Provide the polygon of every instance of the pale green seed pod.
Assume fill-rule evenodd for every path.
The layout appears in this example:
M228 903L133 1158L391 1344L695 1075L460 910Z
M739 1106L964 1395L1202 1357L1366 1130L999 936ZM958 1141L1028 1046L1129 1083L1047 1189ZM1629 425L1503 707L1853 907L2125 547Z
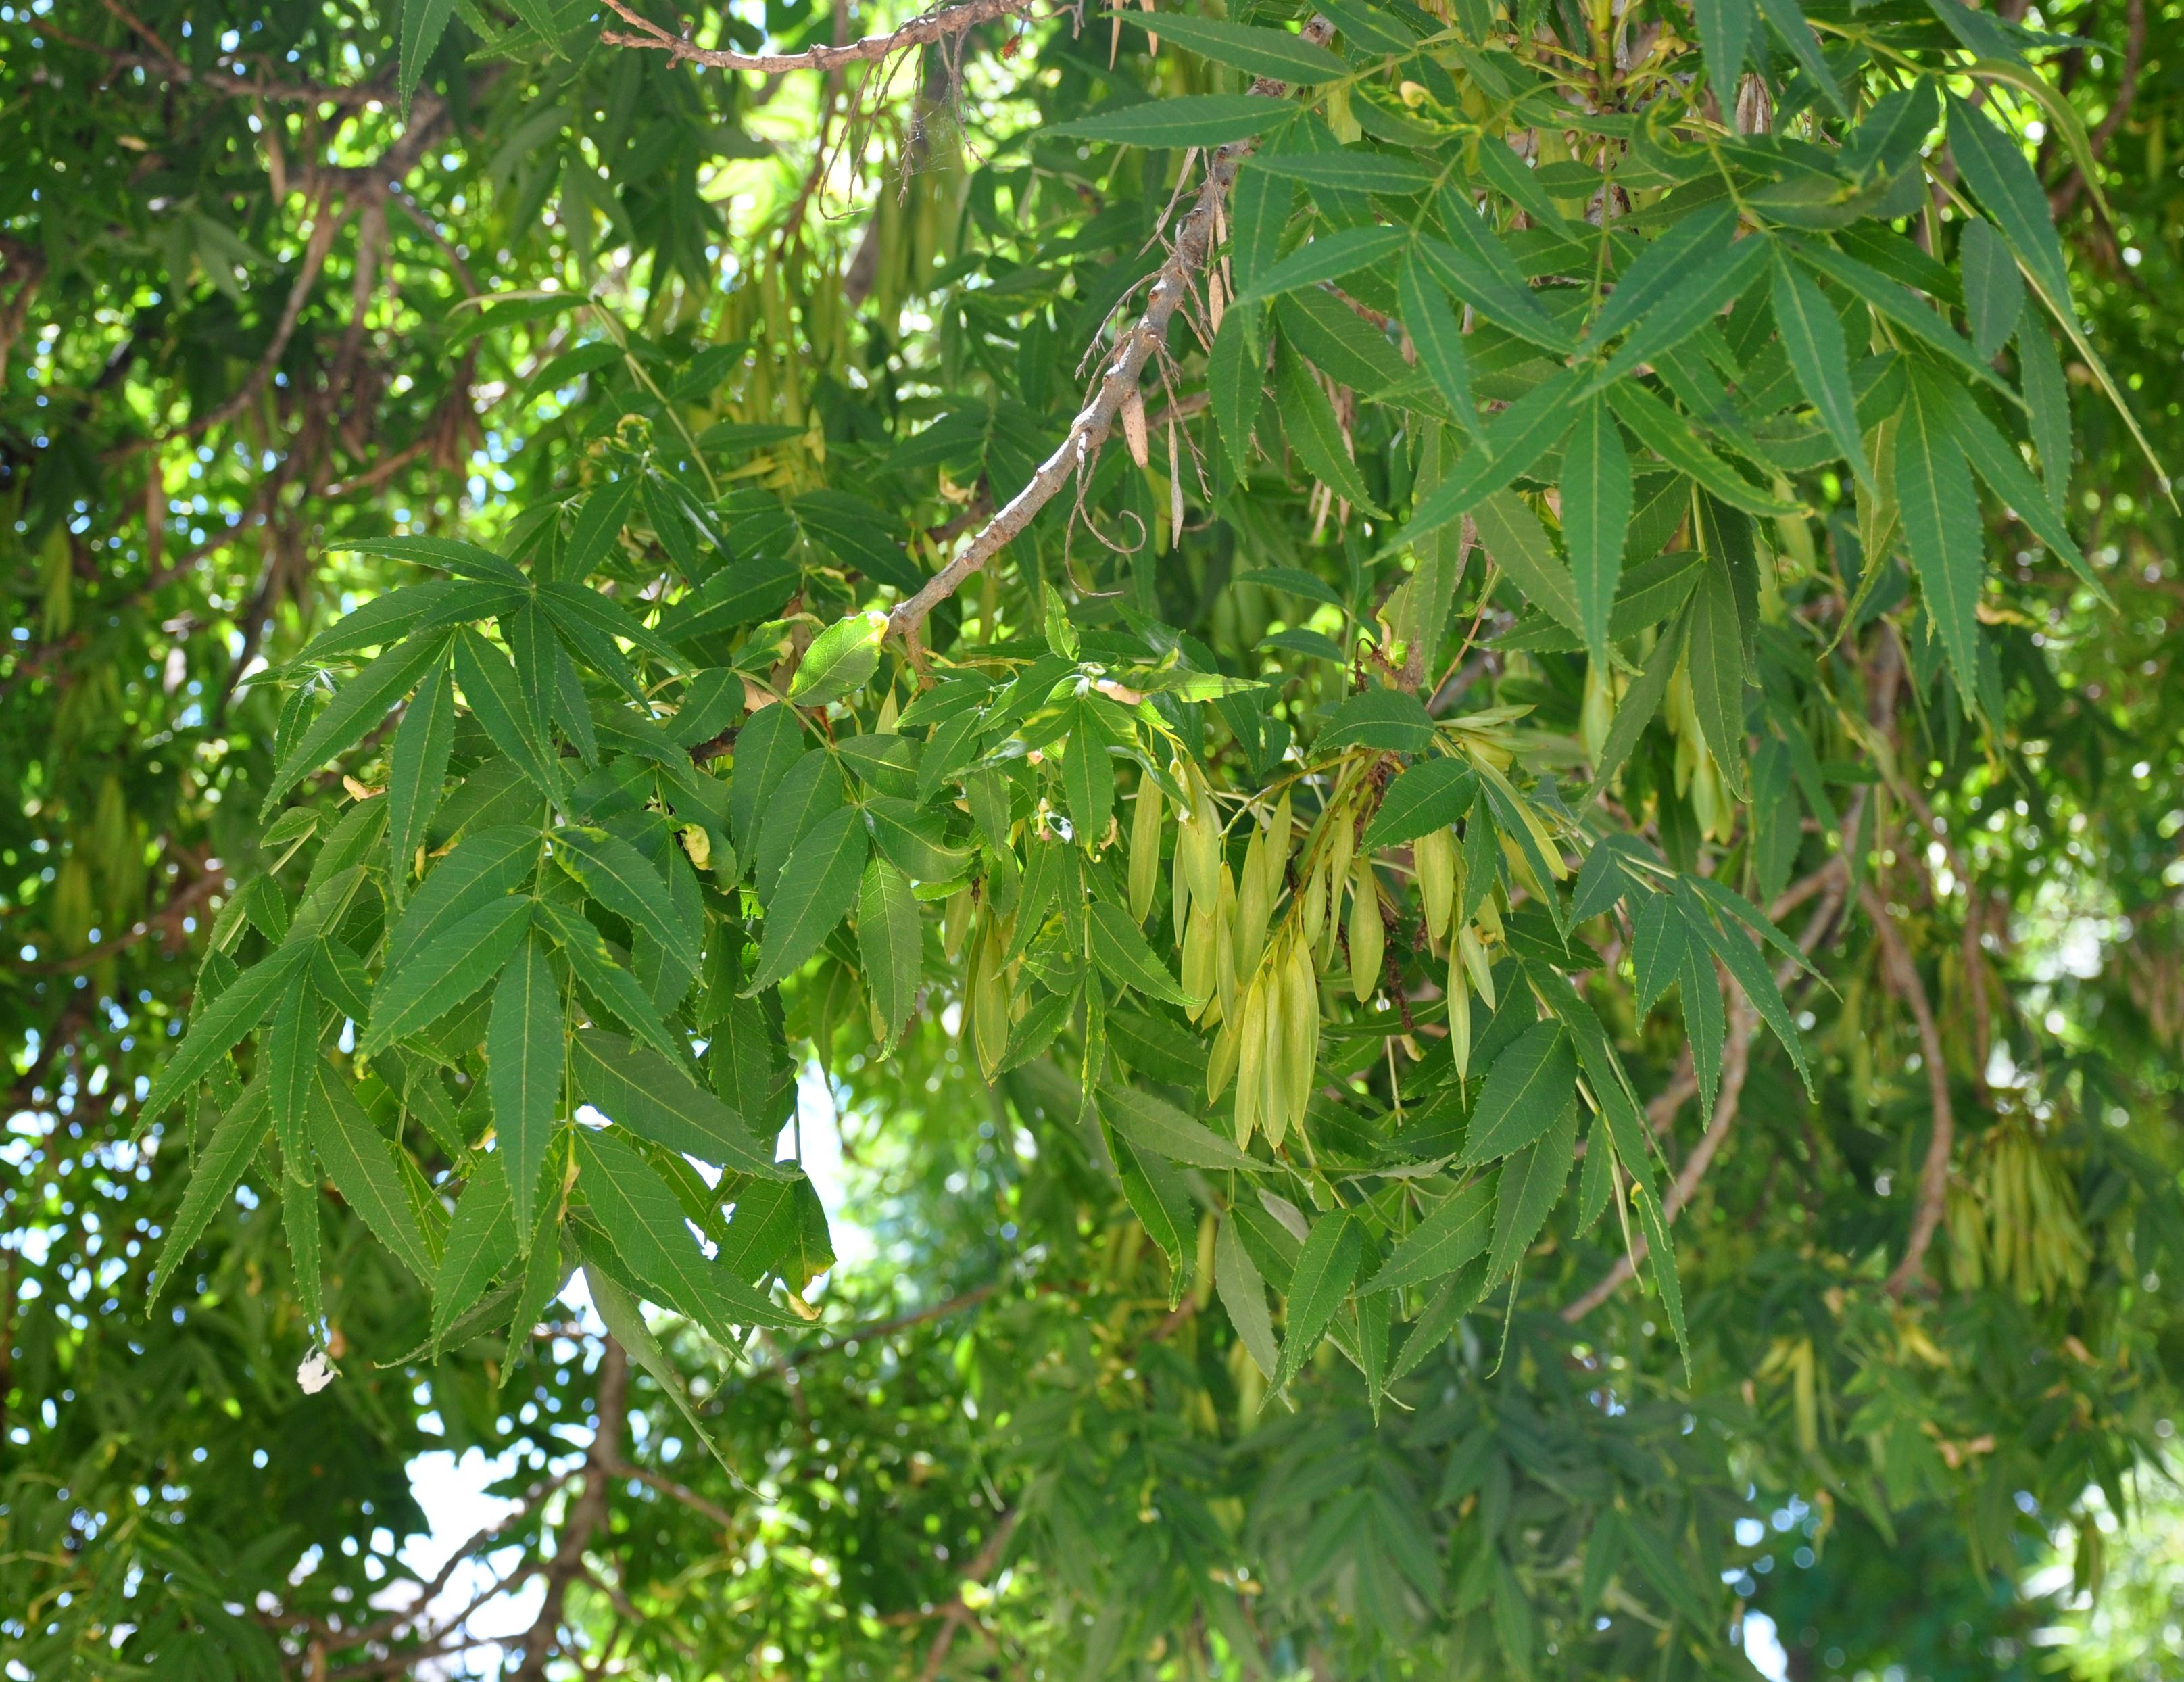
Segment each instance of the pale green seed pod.
M1454 904L1457 884L1456 853L1451 831L1442 825L1416 838L1412 844L1413 860L1429 938L1437 944L1446 938Z
M1155 902L1160 865L1160 849L1164 810L1164 798L1154 777L1148 771L1141 778L1134 805L1128 851L1128 890L1132 919L1143 925Z
M952 895L948 901L943 915L942 934L944 953L951 962L961 955L973 907L972 890L967 886Z
M1184 994L1201 1001L1210 1001L1217 991L1214 949L1216 918L1212 906L1201 903L1193 907L1183 945L1180 983ZM1203 1016L1206 1002L1201 1002L1195 1015Z
M1379 986L1384 947L1384 932L1370 858L1358 861L1348 933L1353 994L1361 1004L1372 997Z
M1233 1025L1224 1022L1215 1034L1209 1050L1207 1067L1207 1098L1209 1104L1217 1103L1236 1072L1237 1039ZM1249 1141L1247 1133L1238 1139L1240 1148Z
M1009 1035L1010 989L1000 959L1003 955L995 929L982 937L973 971L970 1000L975 1052L983 1074L989 1082L994 1078L1005 1055Z
M1214 932L1215 990L1225 1020L1234 1016L1239 978L1235 960L1236 893L1233 874L1225 865L1221 867L1213 902L1215 907Z
M1305 886L1301 910L1302 930L1306 941L1315 946L1319 943L1327 924L1329 892L1327 871L1322 866L1314 868Z
M1496 1008L1496 994L1490 964L1485 945L1474 925L1466 923L1458 932L1457 951L1462 969L1490 1010ZM1491 901L1481 903L1481 913L1487 912ZM1451 996L1456 990L1452 984Z
M1240 1149L1262 1122L1265 1098L1266 1001L1263 989L1255 982L1245 993L1240 1019L1236 1022L1235 1035L1238 1049L1234 1129Z
M1467 966L1461 953L1460 949L1451 954L1448 969L1447 992L1448 1019L1452 1059L1460 1078L1468 1078L1472 1037L1470 989L1467 983Z
M1272 899L1267 890L1265 860L1268 849L1265 832L1254 825L1247 846L1236 895L1235 967L1238 975L1249 977L1256 968L1263 951Z

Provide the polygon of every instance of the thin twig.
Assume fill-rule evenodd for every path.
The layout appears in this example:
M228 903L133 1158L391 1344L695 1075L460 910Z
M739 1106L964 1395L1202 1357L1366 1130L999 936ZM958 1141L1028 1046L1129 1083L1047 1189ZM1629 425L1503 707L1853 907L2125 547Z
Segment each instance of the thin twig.
M805 69L828 70L853 64L880 62L905 49L946 40L983 23L1017 14L1028 8L1033 0L972 0L927 14L890 33L833 46L815 47L798 53L752 54L726 49L707 48L666 30L629 8L621 0L606 0L611 10L640 33L605 31L600 37L605 44L666 52L672 61L693 63L705 67L779 75Z
M943 1621L928 1655L922 1674L922 1682L933 1682L939 1677L958 1629L971 1615L968 1606L959 1593L942 1614ZM997 1566L1017 1525L1019 1512L1015 1509L1004 1515L994 1532L965 1572L966 1581L982 1584Z
M1953 1137L1953 1114L1942 1041L1929 997L1908 946L1880 894L1869 883L1859 885L1859 901L1874 922L1881 952L1884 979L1914 1016L1928 1081L1931 1111L1931 1126L1910 1231L1904 1253L1886 1282L1885 1289L1890 1296L1901 1296L1922 1273L1925 1256L1944 1212Z
M1732 993L1719 1090L1713 1112L1705 1133L1684 1162L1663 1204L1663 1221L1673 1223L1696 1193L1736 1116L1748 1067L1751 1041L1756 1024L1756 1011L1741 993ZM1562 1317L1569 1324L1581 1320L1633 1277L1650 1250L1644 1234L1634 1234L1630 1246L1593 1287L1563 1308Z
M2147 42L2147 25L2143 0L2126 0L2126 32L2121 73L2115 99L2089 138L2091 153L2100 156L2129 114L2137 97ZM2077 167L2050 196L2051 214L2059 221L2074 205L2081 191L2089 185L2081 168Z
M1754 1009L1741 992L1732 994L1718 1098L1706 1132L1683 1164L1662 1206L1664 1220L1672 1223L1697 1190L1737 1114L1756 1022ZM1808 955L1831 933L1847 893L1847 867L1841 854L1769 906L1770 917L1779 919L1796 903L1802 903L1807 883L1818 883L1822 899L1798 938L1799 949ZM1561 1316L1567 1323L1577 1323L1632 1277L1650 1250L1643 1234L1633 1235L1630 1249L1591 1289L1564 1307ZM1647 1120L1660 1132L1697 1083L1687 1046L1674 1079L1647 1107ZM1795 975L1797 966L1786 959L1774 970L1778 987Z
M1248 139L1225 144L1212 152L1196 203L1179 226L1172 252L1155 279L1144 315L1118 345L1091 400L1078 415L1061 443L963 551L890 615L889 631L912 643L928 615L1022 531L1075 474L1089 473L1128 398L1138 392L1145 370L1163 344L1170 321L1190 293L1192 281L1211 251L1217 216L1238 170L1254 142ZM1314 46L1332 38L1334 25L1316 15L1301 33ZM1287 92L1285 85L1262 78L1251 91L1260 97L1279 97Z

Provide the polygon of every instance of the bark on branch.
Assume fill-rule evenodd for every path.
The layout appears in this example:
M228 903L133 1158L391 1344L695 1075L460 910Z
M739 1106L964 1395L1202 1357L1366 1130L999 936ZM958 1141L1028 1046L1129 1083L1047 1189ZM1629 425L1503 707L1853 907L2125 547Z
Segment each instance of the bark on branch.
M1880 948L1884 980L1914 1016L1930 1090L1931 1126L1910 1231L1904 1254L1889 1276L1884 1288L1890 1296L1900 1296L1922 1275L1925 1256L1944 1212L1953 1137L1953 1115L1942 1044L1930 1002L1911 954L1880 894L1869 883L1860 885L1859 900L1874 923Z
M986 22L1018 15L1028 8L1033 0L971 0L928 14L890 33L792 53L754 54L703 47L655 23L616 0L606 0L610 8L638 34L608 30L600 36L604 44L666 52L673 62L688 62L709 68L746 70L765 75L779 75L805 69L831 70L854 64L880 62L905 49L945 40Z
M543 1682L551 1657L557 1647L568 1587L584 1573L583 1551L607 1525L609 1484L623 1460L621 1445L627 1422L628 1367L627 1356L618 1340L606 1339L598 1369L595 1431L582 1474L582 1483L564 1519L560 1545L544 1570L546 1591L536 1619L523 1639L524 1657L514 1675L517 1682Z
M1167 329L1211 252L1221 210L1236 173L1254 143L1246 138L1214 150L1195 203L1178 229L1171 253L1155 278L1145 314L1117 345L1091 399L1073 420L1063 442L964 549L890 615L889 632L913 642L928 615L1019 534L1075 474L1089 471L1165 339ZM1316 15L1304 26L1303 39L1323 46L1335 32L1329 20ZM1288 92L1284 84L1262 78L1251 89L1257 96L1278 98Z
M1663 1204L1663 1220L1672 1223L1696 1194L1736 1117L1749 1065L1750 1044L1757 1025L1756 1011L1741 991L1732 991L1716 1104L1705 1133L1683 1164ZM1769 906L1770 919L1778 920L1815 890L1823 896L1797 944L1808 956L1831 931L1847 894L1847 860L1840 854ZM1634 1234L1630 1247L1595 1285L1561 1311L1565 1323L1577 1323L1630 1279L1650 1251L1645 1235ZM1647 1117L1658 1131L1664 1128L1685 1095L1697 1085L1686 1054L1674 1081L1648 1106ZM1786 960L1774 969L1777 985L1785 985L1796 972L1796 966ZM1657 1117L1654 1106L1666 1103L1666 1111Z

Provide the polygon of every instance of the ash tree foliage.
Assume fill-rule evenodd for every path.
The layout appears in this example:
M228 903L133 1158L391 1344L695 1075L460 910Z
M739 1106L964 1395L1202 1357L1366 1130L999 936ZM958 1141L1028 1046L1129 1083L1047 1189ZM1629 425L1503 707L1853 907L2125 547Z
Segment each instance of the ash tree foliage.
M226 9L1 7L0 496L6 502L10 1107L0 1390L0 1640L17 1674L361 1678L472 1662L521 1675L1647 1676L1741 1675L1746 1609L1773 1618L1795 1674L2030 1675L2045 1610L2012 1586L2066 1528L2082 1592L2170 1434L2176 1387L2179 716L2174 679L2178 196L2163 11L1894 0L1355 0L1103 11L969 0L914 17L534 0ZM504 1518L421 1563L404 1461L435 1447L502 1456ZM850 1204L804 1172L817 1087L841 1106ZM513 1636L472 1621L497 1590L522 1597Z

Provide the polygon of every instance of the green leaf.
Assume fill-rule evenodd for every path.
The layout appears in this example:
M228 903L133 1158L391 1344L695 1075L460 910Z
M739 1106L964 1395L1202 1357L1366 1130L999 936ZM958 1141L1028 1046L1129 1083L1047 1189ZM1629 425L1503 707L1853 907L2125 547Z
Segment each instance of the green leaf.
M571 643L606 654L600 666L628 687L619 643L626 642L660 660L674 672L688 671L688 664L662 634L638 622L619 602L580 583L566 579L548 582L538 587L538 606ZM641 705L645 699L641 691L632 698Z
M900 872L916 882L948 883L963 877L974 855L971 848L948 844L945 820L937 811L921 808L910 799L877 794L866 801L863 810L867 827L880 853Z
M1573 421L1582 369L1569 369L1552 376L1511 404L1485 427L1444 479L1418 503L1406 527L1396 538L1393 548L1411 544L1475 509L1533 466L1563 439Z
M156 1305L217 1213L223 1207L265 1138L268 1118L267 1093L264 1083L254 1082L214 1124L209 1139L198 1154L179 1208L170 1223L147 1300L148 1314Z
M1215 1284L1222 1302L1241 1342L1264 1378L1272 1383L1279 1369L1279 1353L1266 1298L1264 1281L1238 1235L1234 1215L1223 1218L1217 1234L1215 1252Z
M503 557L473 543L445 538L388 537L327 542L328 552L374 554L440 567L462 577L529 590L532 582L517 566Z
M1239 482L1247 477L1251 470L1252 426L1260 407L1262 390L1262 370L1251 349L1245 312L1232 306L1227 312L1214 340L1208 366L1208 388L1214 415L1233 472Z
M445 654L448 639L443 632L415 636L387 649L342 688L276 770L261 806L260 818L268 815L283 795L318 765L354 745L415 683L420 676Z
M1575 585L1568 567L1554 554L1539 518L1529 504L1513 492L1503 490L1485 498L1474 512L1474 525L1489 558L1516 585L1528 600L1570 631L1584 635Z
M280 1144L287 1174L299 1180L309 1178L306 1123L318 1061L322 1008L314 989L300 981L286 988L275 1011L272 1028L267 1042L265 1083L275 1137Z
M1108 1083L1100 1089L1100 1108L1108 1123L1135 1148L1184 1166L1210 1169L1254 1171L1262 1166L1223 1135L1151 1093L1130 1086Z
M284 1172L281 1177L281 1195L283 1233L289 1248L299 1306L307 1326L316 1334L326 1322L322 1260L322 1234L319 1208L321 1193L315 1175L304 1182L293 1173Z
M359 1037L358 1050L366 1057L424 1028L471 997L499 971L523 939L533 902L526 896L510 896L464 917L420 947L399 968L383 975L374 995L371 1018Z
M1723 928L1711 917L1696 915L1696 892L1680 881L1679 895L1690 896L1686 921L1718 956L1788 1054L1811 1095L1816 1092L1814 1074L1793 1018L1763 956L1743 932L1733 927Z
M811 751L804 742L804 721L785 705L768 705L755 711L736 739L736 766L727 784L727 820L734 827L735 844L746 860L758 854L758 836L773 805L773 792L800 760Z
M639 479L633 476L610 480L594 487L584 498L556 570L565 578L580 582L599 571L614 549L634 507Z
M1874 480L1864 451L1841 320L1816 283L1778 252L1774 265L1772 304L1784 348L1800 386L1843 459L1848 463L1861 482L1870 487Z
M755 852L755 883L761 901L771 902L783 867L792 853L822 818L843 808L847 795L836 755L811 755L793 765L775 787L758 833Z
M2025 312L2015 333L2020 376L2044 488L2051 507L2059 514L2064 510L2075 458L2070 395L2053 337L2031 312Z
M1420 362L1463 432L1476 434L1479 424L1468 357L1460 324L1440 289L1429 281L1415 253L1401 267L1399 281L1399 308Z
M1563 532L1585 638L1595 662L1607 661L1608 627L1618 588L1632 510L1633 488L1630 465L1619 427L1604 399L1596 396L1582 404L1565 450L1562 483Z
M1401 229L1379 226L1341 229L1312 240L1264 272L1239 294L1232 308L1246 309L1286 293L1341 278L1384 259L1407 244L1407 236ZM1295 155L1279 159L1262 159L1263 166L1287 175L1295 166L1334 160Z
M503 586L437 578L421 584L391 589L346 615L312 639L295 659L292 669L317 667L370 647L389 647L420 629L438 628L463 619L482 619L510 610L521 600L521 593ZM338 543L327 546L336 551L346 546Z
M1143 933L1122 908L1099 899L1089 905L1090 955L1100 970L1114 983L1162 1001L1188 1007L1195 1003L1184 991L1153 951Z
M867 850L867 836L860 812L846 806L820 819L799 841L782 869L780 878L768 900L757 973L744 991L754 994L776 984L804 965L855 901Z
M1349 453L1347 444L1328 396L1301 356L1285 346L1276 361L1278 403L1286 436L1305 468L1342 499L1375 514L1380 512Z
M308 944L283 946L237 977L192 1023L181 1043L153 1083L137 1112L138 1129L148 1127L176 1100L209 1073L218 1061L264 1017L294 972L308 960Z
M1461 1318L1478 1305L1485 1295L1487 1279L1483 1255L1462 1269L1438 1292L1406 1336L1389 1374L1388 1384L1394 1384L1416 1369L1430 1354L1445 1345Z
M586 916L548 900L538 901L534 907L534 921L555 943L568 959L579 982L594 1000L640 1038L676 1065L687 1061L690 1050L677 1032L663 1022L658 1008L634 975L616 961L604 936Z
M1256 647L1262 649L1274 649L1312 658L1326 660L1339 666L1347 665L1347 658L1341 646L1323 633L1306 629L1290 628L1270 633L1261 639Z
M1287 1334L1276 1388L1288 1384L1317 1348L1352 1287L1362 1255L1363 1231L1351 1215L1340 1209L1325 1213L1313 1226L1298 1256L1290 1288L1287 1308Z
M1617 416L1638 440L1670 465L1691 478L1719 499L1747 512L1769 515L1802 513L1802 506L1758 488L1717 458L1703 444L1693 422L1675 412L1641 385L1625 380L1607 387L1606 395Z
M704 1443L732 1484L739 1488L746 1487L699 1415L680 1373L653 1334L636 1300L600 1267L588 1263L584 1269L587 1289L610 1332L672 1401L696 1439Z
M1730 249L1739 217L1735 203L1721 198L1686 214L1644 247L1619 274L1615 287L1587 330L1588 343L1601 346L1670 298L1694 270Z
M1486 1250L1494 1228L1495 1190L1490 1179L1480 1178L1463 1186L1433 1211L1397 1245L1390 1257L1363 1289L1375 1293L1431 1281L1457 1271Z
M1208 59L1262 77L1301 86L1336 80L1346 74L1346 67L1335 54L1285 30L1249 25L1165 12L1145 18L1125 15L1126 21L1186 47Z
M1701 734L1733 794L1740 799L1749 799L1745 724L1747 676L1734 584L1727 560L1716 554L1707 556L1692 599L1689 637L1689 669L1695 710Z
M1504 1278L1517 1267L1559 1200L1574 1165L1579 1107L1573 1090L1545 1135L1512 1155L1499 1174L1493 1240L1486 1270L1490 1281Z
M1459 1166L1467 1167L1506 1156L1538 1139L1555 1122L1574 1086L1578 1069L1569 1037L1559 1022L1536 1022L1496 1059L1486 1076L1474 1111Z
M1313 744L1317 752L1325 753L1351 745L1384 750L1423 755L1437 739L1437 727L1416 694L1393 689L1370 687L1348 697L1335 710Z
M1089 850L1104 849L1113 811L1115 788L1113 761L1106 749L1107 735L1088 705L1078 704L1077 719L1061 756L1062 783L1068 813L1077 844Z
M677 910L659 870L628 842L602 829L571 826L552 831L554 859L593 900L658 943L678 968L694 973L703 961L697 936Z
M1674 983L1684 965L1687 945L1685 920L1674 914L1674 903L1668 894L1650 894L1641 897L1633 915L1633 952L1637 1008L1641 1013L1648 1011Z
M2048 198L2016 142L1976 108L1951 92L1947 98L1950 149L1974 195L1998 225L2003 237L2051 309L2068 325L2073 321L2068 274L2060 239L2053 224Z
M910 878L884 858L873 858L866 863L859 896L858 927L860 957L870 993L883 1055L892 1050L915 1006L922 976L922 921Z
M533 933L526 937L499 974L488 1021L486 1047L495 1133L512 1201L515 1223L526 1229L532 1223L538 1175L553 1131L562 1118L562 1087L566 1042L559 990L543 942Z
M477 1168L455 1205L446 1242L432 1284L432 1341L435 1349L443 1345L454 1323L480 1300L493 1280L518 1260L518 1228L512 1216L507 1179L498 1156L481 1156ZM527 1334L528 1328L517 1328L519 1334Z
M1657 361L1714 319L1727 304L1741 297L1769 261L1769 242L1760 236L1736 240L1694 270L1680 276L1673 289L1648 309L1594 382L1596 387L1633 373L1641 364Z
M1274 175L1296 181L1306 187L1346 192L1406 196L1422 192L1436 187L1446 173L1412 157L1362 148L1348 148L1331 153L1293 153L1262 157L1259 165ZM1378 248L1373 261L1408 242L1407 232L1397 227L1346 229L1345 233L1386 237L1373 242ZM1315 245L1343 237L1338 233L1314 242Z
M1179 1284L1187 1278L1186 1267L1195 1226L1195 1211L1188 1189L1175 1169L1160 1158L1136 1151L1124 1140L1111 1133L1106 1135L1107 1149L1127 1204L1168 1261L1171 1279Z
M1912 294L1859 259L1817 242L1796 247L1798 259L1859 298L1879 314L1942 353L2014 403L2017 398L1967 343L1934 309L1918 301Z
M1789 47L1801 70L1819 86L1837 114L1847 118L1850 113L1837 81L1825 61L1817 38L1797 0L1758 0L1759 9L1780 38Z
M1926 607L1968 710L1979 712L1977 607L1984 576L1984 535L1970 467L1949 425L1948 407L1927 379L1914 374L1910 398L1901 413L1894 442L1894 482L1905 538Z
M459 633L455 646L454 671L472 712L496 749L515 763L549 798L559 802L566 796L565 783L558 759L535 728L513 665L475 632L466 629Z
M398 102L406 119L412 95L455 9L454 0L401 0L400 60L398 89Z
M925 582L923 571L905 551L900 537L882 511L861 498L842 490L820 489L797 497L791 506L803 531L844 566L873 584L887 586L906 596L916 592Z
M1975 217L1965 222L1959 240L1958 253L1975 353L1984 360L1991 360L2011 337L2024 312L2025 287L2016 263L2002 236L1985 220Z
M388 795L390 879L404 890L413 877L413 857L424 841L440 799L454 737L455 707L452 680L447 666L432 669L419 688L397 730L391 756Z
M1497 326L1558 354L1572 348L1570 336L1549 315L1525 285L1520 271L1467 203L1446 209L1442 222L1452 231L1451 242L1421 235L1413 243L1414 258L1450 292Z
M1453 825L1468 809L1477 785L1476 773L1463 761L1451 756L1424 760L1403 771L1389 783L1361 844L1366 852L1410 842L1432 830Z
M395 1157L396 1146L381 1134L353 1095L344 1078L327 1065L317 1069L316 1097L311 1107L311 1138L320 1159L337 1190L382 1245L422 1282L431 1283L437 1265L417 1217Z
M1285 101L1243 95L1207 94L1145 101L1047 128L1046 134L1057 137L1153 148L1214 147L1263 133L1295 118L1296 108Z
M543 849L543 838L537 829L520 825L499 825L471 833L432 868L412 897L387 943L384 972L389 975L400 970L427 939L469 916L514 894L530 875Z
M2004 437L1968 390L1937 384L1936 388L1953 417L1955 438L1981 478L2058 557L2063 560L2103 604L2114 608L2113 599L2065 527L2059 511L2027 469L2015 445Z
M811 643L790 682L786 698L791 705L816 709L848 698L863 688L878 669L881 642L889 622L887 614L876 610L847 615L825 628Z
M621 1262L652 1299L694 1321L723 1345L735 1345L737 1326L791 1330L803 1323L726 1268L711 1264L699 1250L679 1200L641 1156L600 1131L580 1128L574 1133L579 1187Z
M1752 0L1694 0L1693 11L1702 45L1709 87L1713 91L1718 103L1726 111L1732 108L1752 29L1758 20Z
M794 1169L772 1160L771 1138L760 1135L768 1119L761 1115L743 1116L699 1086L676 1063L599 1028L579 1029L570 1045L570 1067L576 1088L585 1101L635 1134L682 1155L765 1179L783 1180L794 1178Z

